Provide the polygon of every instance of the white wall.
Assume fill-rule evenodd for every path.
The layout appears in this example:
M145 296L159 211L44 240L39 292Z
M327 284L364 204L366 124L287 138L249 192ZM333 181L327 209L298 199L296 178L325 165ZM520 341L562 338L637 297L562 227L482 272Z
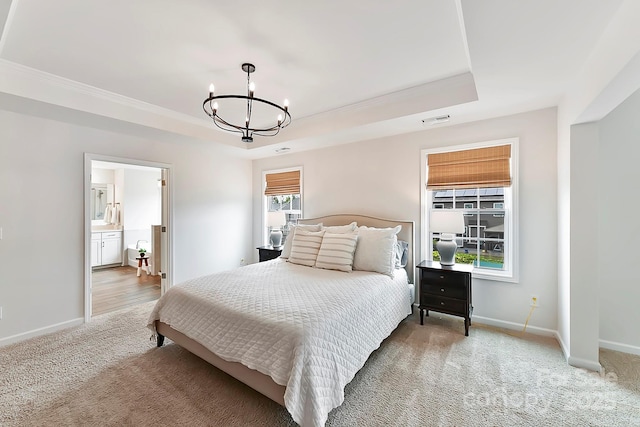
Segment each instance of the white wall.
M160 224L161 220L161 200L160 189L158 186L158 181L161 177L160 170L148 170L124 169L123 196L122 200L116 200L116 202L121 202L122 210L122 224L125 230L147 229L150 233L150 226Z
M189 142L182 139L153 141L0 110L0 226L3 230L3 238L0 242L0 304L3 308L3 318L0 322L0 341L54 325L82 319L84 314L84 152L171 164L173 192L173 270L175 282L240 265L238 260L251 256L251 162L233 157L213 144Z
M304 216L309 217L338 212L363 213L386 218L412 220L416 223L417 251L420 247L421 225L420 199L422 184L420 180L420 151L425 148L441 147L516 137L520 138L520 249L520 283L514 283L480 280L473 280L474 318L481 321L515 327L524 323L529 312L530 295L535 294L540 297L540 307L534 312L528 327L555 331L557 323L557 278L556 226L557 222L556 173L556 109L549 109L455 126L435 128L421 132L299 153L295 153L254 161L253 166L254 246L261 245L261 219L259 214L262 204L262 171L302 165L304 178ZM426 255L417 253L418 262Z
M161 196L158 181L161 177L160 169L145 170L135 169L122 169L122 198L115 200L121 203L121 217L123 229L123 249L126 250L129 245L135 245L138 240L145 240L148 244L146 249L150 250L152 240L151 225L161 225ZM127 255L125 251L125 260Z
M600 346L640 354L640 334L636 328L640 323L640 310L637 305L640 300L640 281L634 268L640 236L639 206L637 201L640 172L638 165L640 158L640 146L639 142L640 130L640 90L636 92L607 116L599 122L598 167L597 171L598 217L597 263L598 265Z
M640 15L640 2L633 0L624 0L592 51L580 74L576 76L572 85L559 104L558 127L558 240L559 259L558 280L558 295L559 299L558 328L559 337L570 364L594 370L600 370L598 358L598 334L593 331L593 320L597 329L599 312L591 301L599 299L597 287L586 286L588 296L581 293L581 273L574 277L572 272L579 272L579 266L571 265L573 259L579 263L593 258L595 250L593 242L583 246L572 243L572 237L579 234L581 221L597 225L598 212L583 210L582 215L590 218L578 219L573 211L583 209L580 200L575 200L578 193L586 193L572 170L577 169L590 173L589 164L581 164L582 160L590 162L593 157L590 153L583 156L579 152L589 149L597 149L597 144L589 144L588 149L573 133L573 125L598 121L640 87L640 27L637 20ZM573 296L582 295L591 303L583 305L573 302ZM587 322L575 321L588 318Z
M92 168L92 183L113 184L115 183L115 174L113 169Z
M572 326L569 344L571 349L568 360L571 365L599 371L598 352L598 286L597 237L597 223L598 195L596 191L597 184L598 144L598 130L597 123L587 123L571 126L570 181L571 192L570 205L570 256L568 260L570 265L570 322Z

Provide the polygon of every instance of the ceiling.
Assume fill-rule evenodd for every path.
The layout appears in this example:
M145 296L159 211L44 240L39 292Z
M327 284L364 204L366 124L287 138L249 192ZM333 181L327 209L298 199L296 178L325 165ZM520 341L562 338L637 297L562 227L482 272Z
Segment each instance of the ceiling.
M34 114L143 135L175 135L223 145L250 158L276 155L275 149L285 147L297 151L426 129L424 120L450 114L449 125L557 105L574 78L579 73L623 0L400 0L374 3L362 0L312 2L279 0L246 1L198 0L112 0L107 2L94 0L8 0L0 5L0 59L5 80L0 107L26 110ZM288 97L294 122L275 137L256 137L253 144L242 143L238 135L219 131L201 109L210 83L215 83L217 94L243 94L246 90L246 76L239 66L244 62L255 63L256 96L278 103Z

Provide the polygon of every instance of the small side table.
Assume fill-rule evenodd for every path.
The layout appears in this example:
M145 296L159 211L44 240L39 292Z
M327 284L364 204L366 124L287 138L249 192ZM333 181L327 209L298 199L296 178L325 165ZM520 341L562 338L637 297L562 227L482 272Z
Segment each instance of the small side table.
M419 273L420 305L420 324L423 324L425 310L427 317L430 310L457 316L464 317L465 336L469 336L469 328L471 324L471 316L473 311L472 298L472 274L473 266L469 264L455 264L451 266L442 266L439 262L431 261L423 261L417 266Z
M141 272L143 268L143 261L144 263L144 268L148 276L150 273L149 266L148 262L149 258L145 256L142 257L136 257L136 260L138 260L137 274L137 278L141 276Z
M274 247L270 245L266 246L262 246L257 248L259 252L259 262L271 260L279 257L282 251L282 247Z

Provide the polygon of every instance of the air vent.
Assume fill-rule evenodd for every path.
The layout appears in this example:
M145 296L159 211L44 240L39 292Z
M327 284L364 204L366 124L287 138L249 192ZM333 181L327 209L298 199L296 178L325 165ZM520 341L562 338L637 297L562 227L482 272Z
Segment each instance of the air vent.
M430 126L447 122L450 120L450 115L442 115L444 116L440 116L422 120L423 126Z

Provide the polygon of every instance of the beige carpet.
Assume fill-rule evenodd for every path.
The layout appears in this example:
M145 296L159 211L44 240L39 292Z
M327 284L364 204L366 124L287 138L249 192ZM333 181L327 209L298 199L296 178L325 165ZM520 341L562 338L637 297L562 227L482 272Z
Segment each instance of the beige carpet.
M555 340L473 325L469 337L464 337L462 319L433 315L420 327L416 314L405 320L374 354L346 389L344 404L331 412L327 426L591 426L640 426L640 357L602 350L601 362L605 368L605 375L590 374L567 365ZM294 425L286 410L171 343L159 349L149 340L150 332L144 326L153 303L146 303L136 307L96 318L92 323L0 349L0 426L174 426L281 426Z

